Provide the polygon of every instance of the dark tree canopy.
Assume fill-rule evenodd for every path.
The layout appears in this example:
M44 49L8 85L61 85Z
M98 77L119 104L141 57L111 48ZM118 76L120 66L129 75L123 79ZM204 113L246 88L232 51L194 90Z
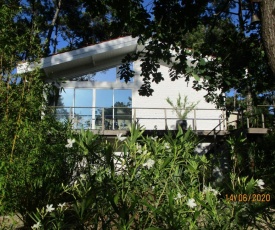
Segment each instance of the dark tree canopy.
M173 82L184 74L187 81L192 81L195 89L207 89L206 100L222 103L224 93L233 88L243 95L249 94L255 98L261 93L269 92L274 90L275 77L275 33L274 14L275 4L273 0L185 0L154 0L150 1L132 0L97 0L93 1L83 0L1 0L0 5L2 13L1 34L1 44L9 44L16 41L22 35L32 34L32 39L36 39L36 43L40 48L41 52L33 53L34 47L26 42L16 50L7 50L1 54L2 61L1 71L6 68L5 55L10 52L18 54L16 60L8 64L15 66L18 60L30 60L62 51L69 50L96 43L121 36L130 35L139 38L139 43L144 45L144 49L137 53L125 57L120 73L126 82L134 75L128 63L139 58L142 60L141 76L144 82L139 91L140 95L149 96L153 94L152 84L157 84L164 80L159 68L161 62L166 63L170 68L170 77ZM262 23L251 23L252 14L257 14ZM193 58L194 68L189 67L186 62L188 55ZM7 11L16 11L13 17L6 23Z
M171 80L175 80L185 73L187 81L194 77L193 86L196 90L205 89L208 93L205 98L209 101L215 101L218 105L222 105L223 101L224 93L234 88L240 93L244 95L250 94L254 99L261 93L274 90L275 76L272 72L269 66L262 35L263 27L258 23L252 23L251 19L252 15L257 13L261 19L265 16L261 12L261 3L255 3L245 0L232 1L228 0L222 0L218 1L168 1L154 1L154 5L151 12L153 19L146 29L145 33L141 35L140 41L144 43L148 40L150 40L145 46L144 51L139 54L142 58L143 62L142 67L142 74L144 83L140 90L140 94L148 96L152 95L153 91L151 87L152 82L158 83L164 79L158 69L160 59L171 66L170 73ZM188 67L186 63L186 57L190 55L194 60L195 68ZM131 58L135 59L139 56L135 55L125 60L127 68L127 63ZM130 74L123 71L123 77L127 78ZM273 4L272 1L266 0L264 4ZM265 29L270 31L275 30L275 27ZM264 42L273 42L268 41L269 37L268 35Z

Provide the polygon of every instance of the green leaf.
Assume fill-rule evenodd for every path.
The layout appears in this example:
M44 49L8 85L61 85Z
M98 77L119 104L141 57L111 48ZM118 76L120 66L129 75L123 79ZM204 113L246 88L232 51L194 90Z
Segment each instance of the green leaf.
M198 80L199 82L200 78L197 74L193 72L192 75L197 82Z
M169 204L170 210L173 210L173 206L174 204L173 199L173 195L172 191L170 191L169 196Z
M170 163L173 158L174 157L167 157L161 166L160 170L161 169L165 168L169 163Z
M252 177L251 180L247 183L246 190L247 195L248 194L252 194L254 192L255 182L255 181Z
M119 193L117 193L114 198L114 202L117 206L119 198Z
M200 214L200 212L196 210L194 214L194 220L196 220Z
M199 62L200 65L206 65L206 62L204 58L201 58Z

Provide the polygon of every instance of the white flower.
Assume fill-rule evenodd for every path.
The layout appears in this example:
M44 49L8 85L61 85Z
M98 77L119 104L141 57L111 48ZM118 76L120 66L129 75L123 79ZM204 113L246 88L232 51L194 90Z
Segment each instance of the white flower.
M137 142L136 146L137 150L137 153L142 153L142 149L141 144L140 146Z
M73 143L75 143L75 139L67 139L68 144L64 146L67 148L72 148L73 147Z
M66 205L65 201L63 204L59 203L58 206L58 208L59 206L62 211L63 209Z
M263 180L261 179L260 179L255 182L257 182L257 186L261 189L264 189L263 185L265 184Z
M182 195L179 193L177 193L177 196L173 199L176 200L180 199L185 196L183 195Z
M40 229L38 228L42 227L41 223L39 222L41 221L38 222L31 227L33 229Z
M158 136L154 136L156 137L151 137L152 140L156 141L158 138Z
M85 180L86 179L86 175L84 174L80 174L80 176L81 180Z
M165 141L164 146L166 149L170 149L170 144L166 142Z
M187 206L189 206L191 208L193 208L197 206L197 204L196 204L194 199L192 198L190 200L189 198L187 202Z
M204 186L203 190L203 194L207 193L208 192L212 192L216 197L219 193L220 194L218 190L214 189L210 186L209 187L205 186Z
M220 195L219 191L212 188L211 188L210 192L212 192L216 197L219 193Z
M151 159L148 159L146 163L143 164L143 166L148 168L149 170L152 166L153 168L153 166L155 163L155 161Z
M122 133L118 134L117 133L117 137L119 141L123 141L127 138L126 137L122 137Z
M142 155L145 155L143 156L147 155L147 150L145 149L142 153Z
M49 213L55 210L55 207L54 209L52 204L48 205L46 205L46 212L50 212Z

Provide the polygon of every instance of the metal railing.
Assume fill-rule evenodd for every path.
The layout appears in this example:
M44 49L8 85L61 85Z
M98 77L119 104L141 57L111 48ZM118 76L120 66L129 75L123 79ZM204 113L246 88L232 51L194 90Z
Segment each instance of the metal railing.
M272 105L259 105L255 107L254 107L252 111L248 112L244 111L235 112L231 113L231 117L235 115L236 119L234 120L235 124L235 128L242 128L240 127L247 128L261 128L265 129L266 128L270 128L274 127L275 123L275 115L274 106ZM230 123L234 123L232 122L234 121L230 122ZM230 126L229 123L227 124Z
M254 110L252 114L248 114L246 120L247 118L246 124L247 122L247 128L269 128L274 127L275 121L275 116L274 105L258 105L255 112ZM260 110L264 109L264 111L258 111L260 108ZM271 108L273 109L270 109Z
M57 120L62 121L69 120L72 124L73 128L78 129L85 128L83 129L104 130L122 130L127 129L131 126L132 122L137 122L142 126L149 130L157 129L160 130L173 130L177 129L176 122L178 119L172 108L146 108L138 107L134 108L124 107L73 107L56 106L51 108L51 110L55 115ZM225 118L225 111L214 109L198 109L191 110L186 119L187 123L193 130L212 130L216 125L218 130L227 130L227 122Z

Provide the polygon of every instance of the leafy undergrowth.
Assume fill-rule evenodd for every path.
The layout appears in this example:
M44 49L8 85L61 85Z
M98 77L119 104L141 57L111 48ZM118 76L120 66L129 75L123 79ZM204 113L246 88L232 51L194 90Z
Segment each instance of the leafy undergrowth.
M72 168L70 181L61 183L62 191L42 205L37 205L35 210L27 211L21 215L29 214L30 219L24 218L25 229L145 229L149 230L172 229L273 229L274 210L271 209L272 197L267 196L269 187L265 182L265 178L256 178L239 170L241 166L238 155L240 150L239 145L245 142L243 137L228 140L230 157L229 162L229 170L226 175L223 170L217 171L218 163L205 155L201 156L195 153L195 149L199 141L190 129L185 132L179 130L175 137L170 133L161 138L144 136L142 128L133 126L130 131L130 135L126 137L118 135L114 144L110 144L97 135L83 130L79 133L70 133L64 147L66 151L67 160Z

